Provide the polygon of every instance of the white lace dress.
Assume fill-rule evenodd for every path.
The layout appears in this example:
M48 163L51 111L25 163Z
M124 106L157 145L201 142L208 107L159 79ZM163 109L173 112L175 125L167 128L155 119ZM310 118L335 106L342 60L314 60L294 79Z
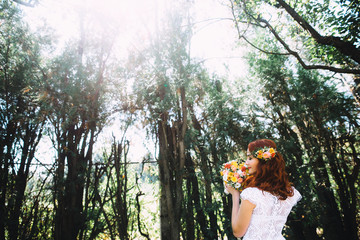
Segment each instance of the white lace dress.
M253 212L248 229L243 238L243 240L282 240L286 239L282 235L282 230L286 222L288 216L292 208L301 198L300 194L294 187L294 195L291 197L289 197L285 200L280 200L275 196L268 192L260 190L258 188L250 187L242 191L241 196L240 194L242 200L248 200L252 203L256 205Z

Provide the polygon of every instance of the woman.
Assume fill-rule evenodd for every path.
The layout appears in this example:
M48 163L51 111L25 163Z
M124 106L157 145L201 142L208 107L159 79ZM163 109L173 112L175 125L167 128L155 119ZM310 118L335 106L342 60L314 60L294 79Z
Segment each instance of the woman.
M230 186L226 186L227 191L232 194L232 202L233 200L231 221L234 236L239 237L244 236L243 240L283 240L284 238L281 233L288 216L292 208L301 198L300 194L291 184L285 171L285 163L283 157L276 149L276 144L271 140L265 139L261 139L252 142L248 145L246 165L248 166L250 176L246 181L246 188L241 193ZM239 203L241 197L241 205Z

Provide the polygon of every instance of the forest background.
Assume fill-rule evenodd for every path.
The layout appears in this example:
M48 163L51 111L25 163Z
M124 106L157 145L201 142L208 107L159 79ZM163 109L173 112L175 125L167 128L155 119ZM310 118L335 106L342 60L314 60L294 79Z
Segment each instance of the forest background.
M359 160L360 8L358 0L288 1L279 0L159 1L138 1L132 5L125 1L84 1L58 2L30 0L1 0L0 5L0 75L1 79L0 178L0 239L233 239L230 223L231 198L225 194L219 172L221 164L233 159L244 160L247 143L258 138L273 138L285 158L290 179L303 197L291 213L283 233L288 239L359 239ZM64 19L69 18L74 26L65 39L45 23L35 23L28 16L42 6L65 8ZM230 26L230 34L221 36L235 45L226 55L206 58L196 53L196 46L205 46ZM227 23L199 39L198 34L219 23ZM201 19L201 9L209 18ZM215 53L216 49L208 47L208 52Z

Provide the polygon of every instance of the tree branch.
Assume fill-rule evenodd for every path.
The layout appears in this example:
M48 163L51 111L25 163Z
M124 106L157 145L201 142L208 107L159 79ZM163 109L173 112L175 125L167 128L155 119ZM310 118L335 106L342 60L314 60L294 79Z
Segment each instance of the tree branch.
M343 73L360 74L360 69L346 69L323 65L307 65L296 51L291 50L290 48L285 42L278 34L272 26L264 19L260 19L259 17L258 21L264 23L271 32L275 37L288 52L295 57L302 66L305 69L309 69L307 70L314 69L318 69L327 70L339 73Z
M139 197L143 195L146 195L140 191L136 195L136 206L138 211L137 216L138 225L138 229L141 235L147 239L150 240L149 234L148 233L144 233L141 228L140 211L141 209L140 208Z
M12 0L15 2L19 4L23 5L27 7L32 7L32 8L36 6L38 2L38 0L30 0L27 2L20 0Z
M284 1L282 0L277 0L277 1L294 20L299 23L299 24L304 30L308 31L315 40L317 42L320 44L325 45L333 46L343 54L350 57L352 59L358 63L360 63L360 50L356 46L349 42L343 40L339 37L329 36L323 36L320 34L306 21L291 7Z
M256 45L252 43L244 36L239 36L239 39L242 38L250 45L254 48L266 54L277 55L291 55L291 53L282 53L272 52L265 50L262 49L256 46L254 46Z
M236 16L234 8L234 5L232 1L230 1L231 6L231 10L233 18L234 24L235 22L235 27L237 31L239 39L243 38L246 42L254 48L266 54L281 55L291 55L288 53L280 53L270 52L262 49L258 47L254 44L252 43L244 36L248 28L247 26L246 30L242 32L244 33L240 33L239 22L241 22L236 20ZM249 22L245 22L249 25L253 25L261 27L264 27L259 24ZM244 10L246 13L246 9L244 6ZM247 15L251 16L251 15L247 13ZM243 23L242 21L241 23Z
M244 6L243 7L245 14L247 15L254 20L258 22L260 26L264 27L269 29L270 31L274 36L286 50L288 52L286 53L277 53L271 52L261 49L253 44L241 34L238 28L238 26L236 23L236 28L238 29L239 39L242 38L251 45L251 46L260 51L267 54L286 55L291 55L295 57L303 68L308 70L315 69L327 70L338 73L356 74L360 74L360 69L345 69L331 66L323 65L310 65L306 64L298 52L292 50L289 46L279 35L271 25L268 21L259 17L256 18L251 14L247 11L245 2L243 2ZM231 6L232 12L233 13L234 21L237 22L236 19L234 12L234 8L232 4ZM260 23L266 24L263 26ZM282 0L277 0L280 1Z

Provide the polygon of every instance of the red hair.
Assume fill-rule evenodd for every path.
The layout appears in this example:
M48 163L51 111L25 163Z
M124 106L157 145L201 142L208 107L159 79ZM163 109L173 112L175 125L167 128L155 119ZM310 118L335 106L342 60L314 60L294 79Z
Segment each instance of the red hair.
M266 161L259 159L259 162L257 166L257 170L254 175L254 177L248 179L246 185L248 187L255 187L261 190L267 191L276 196L279 196L279 200L284 200L288 197L292 197L294 193L293 191L292 184L289 182L288 175L285 170L285 162L282 156L279 152L276 152L276 156ZM269 147L276 149L276 145L274 141L267 139L260 139L249 143L248 148L249 151L252 152L258 148Z

